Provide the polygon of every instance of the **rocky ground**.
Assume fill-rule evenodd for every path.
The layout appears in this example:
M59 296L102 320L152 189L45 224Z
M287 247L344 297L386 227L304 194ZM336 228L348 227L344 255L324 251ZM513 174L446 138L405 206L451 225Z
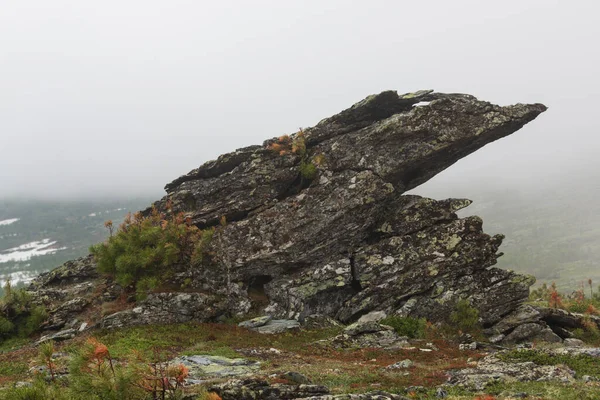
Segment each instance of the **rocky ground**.
M182 364L189 368L190 373L186 380L186 392L191 395L203 387L217 393L224 399L433 399L437 398L460 399L512 399L519 398L542 399L600 399L600 348L586 345L574 339L559 344L527 343L509 348L503 348L467 335L452 339L443 339L440 331L430 331L424 339L412 339L400 336L390 327L371 321L357 323L344 327L334 324L322 328L291 327L278 333L265 333L254 320L254 328L229 322L216 324L194 323L81 332L77 337L57 343L54 357L60 374L65 373L71 352L92 336L106 344L116 360L123 359L133 350L171 364ZM0 383L4 388L26 384L37 376L49 373L40 361L34 343L4 343L0 357Z

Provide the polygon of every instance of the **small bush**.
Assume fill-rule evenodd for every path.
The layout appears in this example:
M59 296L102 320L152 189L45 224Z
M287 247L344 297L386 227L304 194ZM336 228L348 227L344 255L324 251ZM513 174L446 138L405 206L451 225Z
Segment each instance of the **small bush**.
M99 271L113 276L120 285L134 289L139 299L144 298L148 292L158 287L167 280L172 277L175 272L186 270L192 266L199 266L203 261L206 248L212 238L213 228L201 232L193 223L181 213L173 214L169 219L154 208L150 216L145 217L138 213L133 216L129 215L113 236L112 231L112 223L107 222L107 227L111 228L111 235L107 241L91 247L90 251L95 257ZM170 203L166 206L170 209Z
M307 180L311 180L315 178L317 172L317 168L316 167L313 163L309 162L305 162L303 161L300 165L300 173L302 177L303 178Z
M479 311L474 307L471 304L467 299L462 299L457 302L455 306L455 310L450 315L450 320L455 326L459 330L463 332L472 333L478 331L480 327L479 324Z
M0 299L0 339L4 339L16 336L26 337L37 331L47 318L47 313L44 307L34 304L31 295L23 289L14 290L9 281L4 287L4 294L2 299Z
M423 338L425 335L427 324L426 319L422 318L403 317L397 316L390 316L380 321L381 324L387 325L393 327L398 334L402 336L406 336L410 338Z

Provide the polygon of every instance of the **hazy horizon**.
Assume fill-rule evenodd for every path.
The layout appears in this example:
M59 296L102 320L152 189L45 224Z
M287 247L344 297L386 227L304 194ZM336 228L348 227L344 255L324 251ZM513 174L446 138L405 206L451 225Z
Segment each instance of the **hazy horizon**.
M484 148L445 171L429 184L462 184L478 177L526 187L552 185L567 171L596 171L595 155L600 146L594 99L600 92L596 69L600 56L594 49L600 30L595 20L600 7L593 1L509 1L493 4L471 1L425 3L384 1L355 4L342 1L278 2L274 1L218 3L177 1L166 3L154 1L106 1L101 3L29 0L4 4L0 19L0 129L2 133L0 164L0 197L70 198L162 196L165 184L218 155L314 124L373 93L390 89L406 92L430 88L442 92L464 92L494 103L542 102L550 109L518 133Z

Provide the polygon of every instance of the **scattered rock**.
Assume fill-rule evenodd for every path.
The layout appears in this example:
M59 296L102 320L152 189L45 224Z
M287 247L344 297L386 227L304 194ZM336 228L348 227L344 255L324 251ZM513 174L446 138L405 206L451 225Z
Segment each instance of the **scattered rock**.
M495 353L485 357L477 363L476 367L463 369L450 372L449 385L465 387L474 390L484 390L487 385L498 382L506 382L547 381L573 382L575 378L575 372L564 366L541 366L531 362L505 362L500 360Z
M315 396L302 399L304 400L410 400L406 397L402 396L381 391L376 391L363 394L353 394L337 395Z
M318 385L298 384L300 385L276 384L270 384L266 381L255 378L240 380L230 380L224 383L213 385L209 390L215 392L224 400L257 400L315 398L321 398L316 396L325 395L330 392L326 387Z

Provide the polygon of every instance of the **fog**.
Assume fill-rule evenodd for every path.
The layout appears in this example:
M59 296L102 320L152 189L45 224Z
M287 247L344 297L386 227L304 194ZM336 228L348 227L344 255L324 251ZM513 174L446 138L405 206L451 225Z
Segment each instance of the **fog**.
M371 94L389 89L407 92L423 89L468 93L495 103L542 102L550 109L513 136L490 145L459 162L420 189L426 193L429 187L442 194L456 185L471 193L469 182L489 182L493 185L527 188L559 187L576 173L583 184L596 181L599 124L596 109L600 92L598 75L600 26L596 21L600 8L596 1L436 1L219 1L132 1L0 0L0 198L19 196L59 198L160 195L166 183L222 153L311 125Z

